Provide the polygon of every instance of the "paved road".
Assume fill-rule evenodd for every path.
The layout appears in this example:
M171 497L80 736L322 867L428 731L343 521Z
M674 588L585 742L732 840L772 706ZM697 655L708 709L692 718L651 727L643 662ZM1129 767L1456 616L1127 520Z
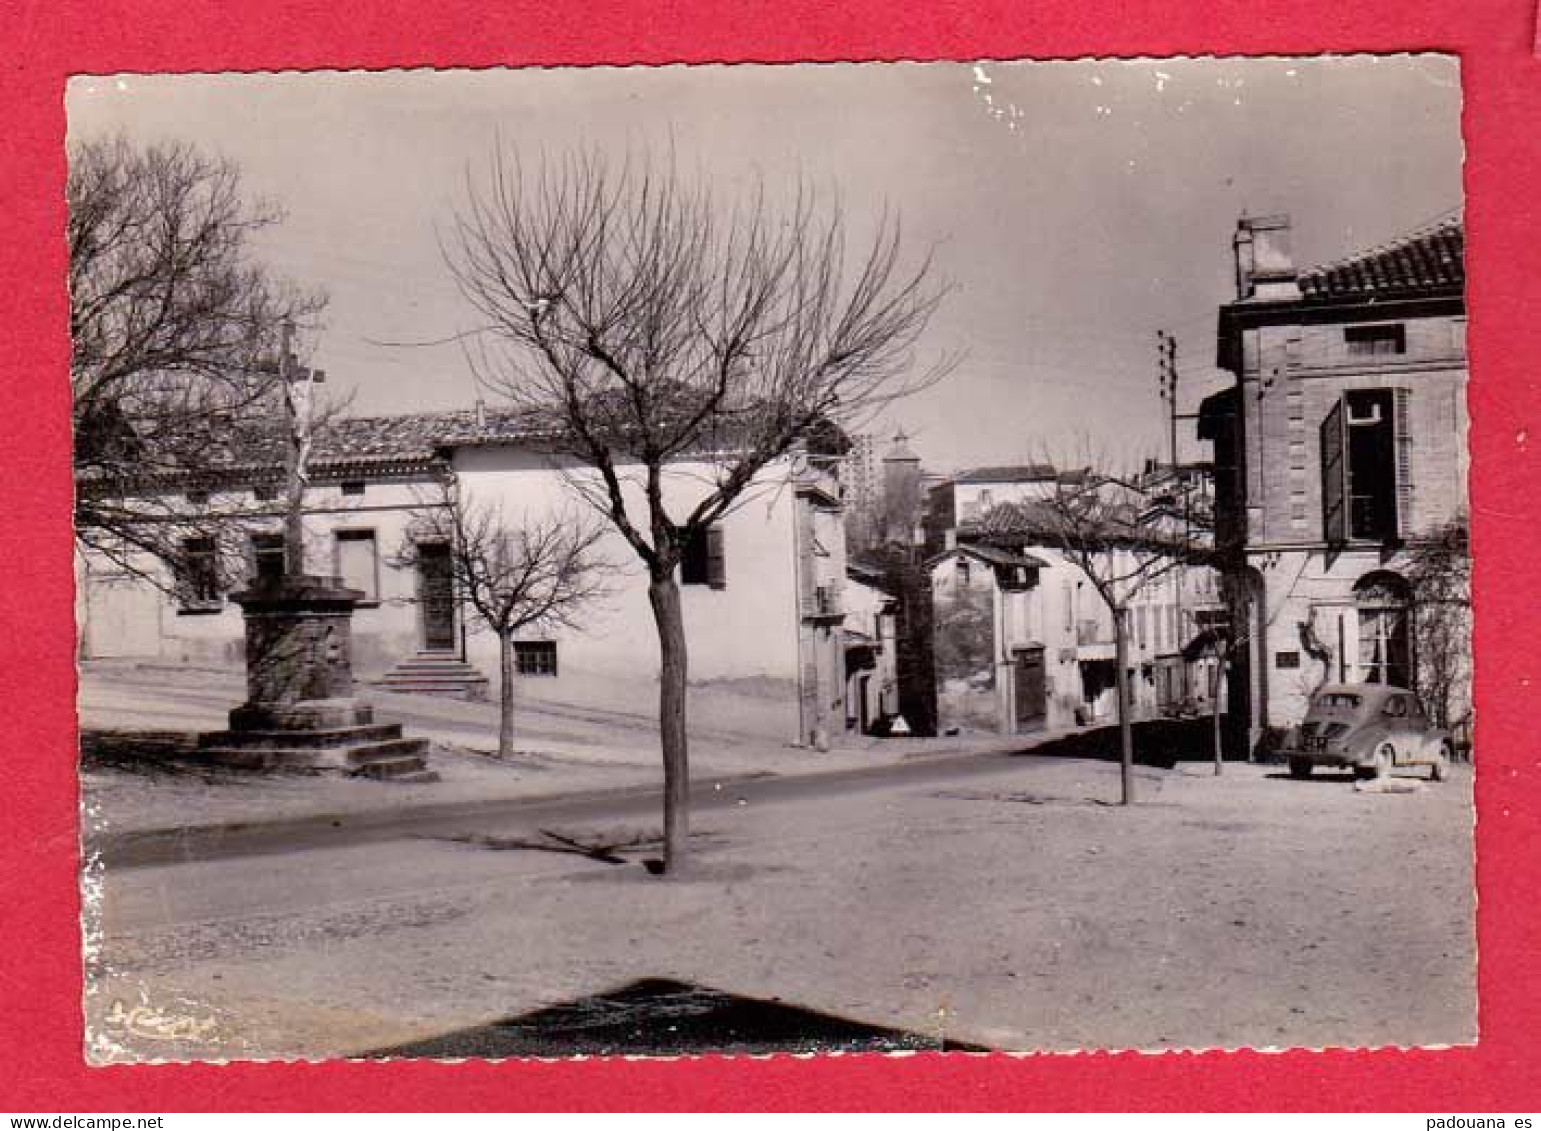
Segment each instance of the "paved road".
M634 789L558 799L522 800L440 806L405 812L381 812L348 817L306 818L266 824L124 834L87 846L100 851L106 867L114 869L172 865L250 855L303 852L322 848L367 845L402 839L473 834L506 835L536 831L547 824L605 818L619 819L656 818L663 800L660 789ZM694 809L703 811L747 804L762 805L898 787L962 781L1010 772L1034 755L991 752L808 775L706 777L693 784Z

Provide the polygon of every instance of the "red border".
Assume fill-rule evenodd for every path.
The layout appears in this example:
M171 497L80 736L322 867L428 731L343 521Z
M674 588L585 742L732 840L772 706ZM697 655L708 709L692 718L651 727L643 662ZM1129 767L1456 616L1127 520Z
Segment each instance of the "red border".
M1527 720L1536 701L1526 629L1536 624L1532 565L1541 548L1533 501L1541 492L1532 450L1541 449L1541 319L1541 273L1533 261L1541 227L1535 188L1541 180L1541 62L1532 56L1535 0L1215 0L1181 9L1152 0L1100 6L1083 1L898 3L894 0L597 2L580 5L479 0L246 0L10 0L0 67L6 157L0 164L0 421L4 421L8 585L0 586L0 728L8 825L0 842L0 906L5 909L0 1107L57 1111L495 1109L1060 1109L1505 1111L1540 1107L1541 943L1537 760ZM1478 1047L1444 1052L948 1058L436 1065L431 1063L140 1067L87 1070L81 1059L75 834L70 497L63 192L64 78L78 72L751 60L755 61L1408 50L1451 49L1463 56L1472 322L1472 427L1482 765L1478 783L1482 1040Z

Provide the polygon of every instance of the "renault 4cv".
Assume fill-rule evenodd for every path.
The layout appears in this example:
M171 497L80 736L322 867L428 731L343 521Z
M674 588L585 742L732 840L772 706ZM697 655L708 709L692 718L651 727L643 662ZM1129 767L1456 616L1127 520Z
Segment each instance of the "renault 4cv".
M1286 753L1290 775L1300 778L1308 777L1316 766L1349 767L1360 778L1385 776L1398 767L1428 766L1431 780L1440 781L1447 777L1455 749L1451 734L1431 723L1414 693L1388 684L1326 684L1312 695L1305 719Z

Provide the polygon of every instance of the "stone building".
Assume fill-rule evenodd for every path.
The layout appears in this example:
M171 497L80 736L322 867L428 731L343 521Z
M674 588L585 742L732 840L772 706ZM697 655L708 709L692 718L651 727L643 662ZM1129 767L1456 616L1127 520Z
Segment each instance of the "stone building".
M1408 572L1420 543L1464 516L1466 501L1466 329L1462 222L1452 217L1332 263L1300 270L1292 262L1288 216L1242 218L1235 235L1236 298L1218 311L1218 365L1235 376L1234 385L1206 399L1200 409L1199 436L1214 446L1217 548L1225 555L1241 673L1233 683L1232 713L1249 731L1235 736L1255 744L1300 721L1310 693L1326 681L1375 681L1415 687L1419 670Z

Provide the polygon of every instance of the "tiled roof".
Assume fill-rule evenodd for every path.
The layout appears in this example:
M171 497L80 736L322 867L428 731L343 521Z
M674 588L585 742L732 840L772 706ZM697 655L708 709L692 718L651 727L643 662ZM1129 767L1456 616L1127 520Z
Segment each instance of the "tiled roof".
M369 417L344 417L329 421L317 430L310 457L310 467L320 470L425 464L445 447L530 440L539 432L517 413L488 410L479 416L473 411L418 413ZM284 431L264 424L242 430L231 439L227 467L282 467L289 439Z
M1435 293L1459 292L1464 285L1464 223L1459 214L1442 219L1406 235L1334 262L1301 271L1297 277L1301 295L1308 300L1386 297L1413 297Z
M1056 512L1043 504L1034 502L1007 502L991 508L977 519L965 523L964 527L969 533L980 537L1029 535L1057 529L1060 523Z
M969 554L995 566L1041 568L1045 567L1047 563L1032 555L1013 553L988 544L966 543L958 545L957 550Z
M980 467L961 472L955 478L955 482L963 484L982 484L1053 481L1056 474L1055 467L1047 464L1029 464Z

